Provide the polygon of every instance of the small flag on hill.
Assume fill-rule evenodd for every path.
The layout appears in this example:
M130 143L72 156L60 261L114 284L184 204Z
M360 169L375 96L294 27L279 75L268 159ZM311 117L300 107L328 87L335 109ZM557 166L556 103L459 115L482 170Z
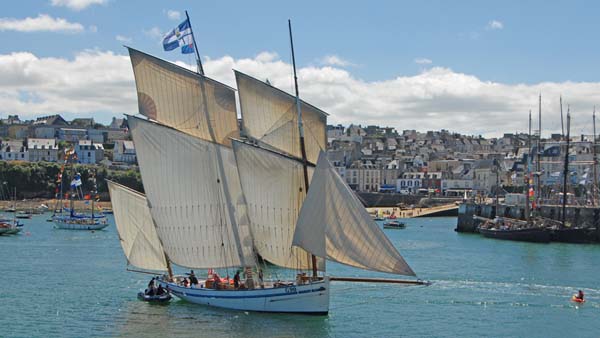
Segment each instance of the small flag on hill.
M192 32L190 23L188 18L179 25L165 36L163 40L163 47L165 51L170 51L182 46L181 53L184 54L194 53L194 46Z

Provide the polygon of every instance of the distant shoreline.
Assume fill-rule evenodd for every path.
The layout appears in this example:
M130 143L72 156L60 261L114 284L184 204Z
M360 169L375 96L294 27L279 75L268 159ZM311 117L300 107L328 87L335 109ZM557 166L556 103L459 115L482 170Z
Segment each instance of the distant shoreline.
M13 204L17 211L26 211L38 208L40 205L44 204L48 206L49 210L52 210L56 204L57 200L53 199L28 199L26 200L18 200L15 202L8 200L4 200L0 201L0 210L3 211L13 206ZM88 200L89 204L85 204L86 201L77 200L79 201L75 201L75 209L80 210L91 210L91 201ZM111 201L102 201L94 203L96 209L98 207L104 209L112 209ZM63 201L63 203L68 203L68 201Z

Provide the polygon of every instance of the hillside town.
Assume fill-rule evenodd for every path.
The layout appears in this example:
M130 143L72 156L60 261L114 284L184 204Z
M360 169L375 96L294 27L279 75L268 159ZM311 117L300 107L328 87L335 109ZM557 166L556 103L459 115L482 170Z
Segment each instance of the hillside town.
M370 192L455 197L491 196L496 193L523 192L525 165L529 158L530 148L529 134L521 133L506 133L497 139L463 135L445 130L421 132L414 130L399 131L391 127L351 125L328 125L327 132L329 159L351 188L357 192ZM135 148L125 119L113 118L109 125L98 124L93 118L78 118L68 121L59 115L42 116L32 120L21 120L16 114L0 120L0 161L57 162L62 160L66 149L73 148L80 163L101 165L112 168L137 169L137 161ZM542 185L549 190L544 193L550 197L552 189L560 184L563 167L563 148L564 138L559 134L554 134L548 139L543 139L541 143L539 177ZM586 135L571 138L570 169L571 173L570 184L583 187L592 182L591 168L593 161L593 137ZM531 152L536 155L537 137L533 135L531 143Z
M93 118L78 118L68 121L59 115L54 115L39 117L34 120L21 120L18 115L10 115L6 118L0 119L0 160L6 161L55 162L62 160L66 149L73 148L80 164L100 164L108 167L115 166L129 167L136 164L135 149L131 140L126 120L114 118L108 126L96 123Z
M351 125L347 126L328 126L328 157L351 188L359 192L373 192L409 194L421 194L452 197L506 195L511 192L522 193L525 183L525 167L527 162L545 190L540 193L549 200L559 190L564 163L565 138L560 134L552 134L549 139L540 139L535 135L530 136L524 133L505 133L502 137L486 139L480 136L469 136L453 133L447 130L420 132L413 130L404 130L400 132L388 127ZM593 163L593 136L581 135L572 138L569 156L570 182L581 195L592 182L593 175L590 171ZM536 151L538 142L540 151Z

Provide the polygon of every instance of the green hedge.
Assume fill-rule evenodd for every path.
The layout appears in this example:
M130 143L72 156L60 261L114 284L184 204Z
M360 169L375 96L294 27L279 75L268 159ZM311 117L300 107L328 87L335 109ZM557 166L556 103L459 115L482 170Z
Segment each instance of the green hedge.
M40 162L0 161L0 177L1 191L0 198L6 199L8 195L12 196L12 191L16 186L18 199L27 198L53 198L57 187L57 176L60 170L60 164L48 162ZM80 173L83 185L84 192L88 192L92 190L93 184L90 178L93 172L96 172L98 191L104 201L108 199L108 189L105 179L109 179L129 187L138 191L143 192L143 187L140 174L137 170L107 170L105 167L93 165L74 165L66 168L63 175L64 185L64 191L68 192L68 186L72 178L74 172Z

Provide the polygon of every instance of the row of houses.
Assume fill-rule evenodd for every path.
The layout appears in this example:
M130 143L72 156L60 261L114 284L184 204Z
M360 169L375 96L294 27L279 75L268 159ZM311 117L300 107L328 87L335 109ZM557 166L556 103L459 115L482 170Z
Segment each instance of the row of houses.
M480 136L466 136L444 130L438 131L418 132L414 130L405 130L400 133L391 128L374 126L364 127L353 125L346 128L339 125L328 127L328 157L339 173L354 190L361 192L397 192L405 194L431 193L455 196L463 196L466 192L488 195L506 190L521 191L526 181L527 172L525 168L529 165L531 175L535 172L542 185L557 190L562 181L565 152L565 140L559 135L552 134L550 138L541 140L540 150L528 146L528 135L507 133L501 137L487 139ZM593 178L593 137L582 135L572 138L569 153L569 182L573 185L589 185Z
M41 161L52 162L57 162L62 160L64 155L64 148L61 149L56 139L29 138L24 141L0 141L0 160L12 161L13 160L35 162ZM79 163L88 164L97 164L105 160L105 150L102 143L97 143L91 140L78 140L73 146ZM132 141L122 140L118 140L114 142L112 162L131 164L135 164L137 160L135 149Z

